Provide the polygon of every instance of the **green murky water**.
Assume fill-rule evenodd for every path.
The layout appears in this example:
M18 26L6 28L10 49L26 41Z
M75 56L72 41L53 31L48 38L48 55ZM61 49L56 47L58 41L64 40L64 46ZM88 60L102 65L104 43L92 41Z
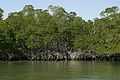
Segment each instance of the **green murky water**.
M120 78L120 63L106 62L84 62L74 61L70 61L68 62L0 62L0 80L119 80Z

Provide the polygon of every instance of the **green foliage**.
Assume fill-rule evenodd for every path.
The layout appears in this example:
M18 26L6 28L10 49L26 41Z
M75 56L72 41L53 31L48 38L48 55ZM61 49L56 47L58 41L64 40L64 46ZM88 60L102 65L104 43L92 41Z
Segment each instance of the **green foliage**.
M0 20L2 20L3 12L4 12L0 7Z
M43 51L48 51L65 52L73 50L90 51L94 51L98 53L120 53L120 17L119 8L115 6L108 8L101 12L101 16L105 16L104 17L99 19L95 19L94 21L89 20L87 21L84 20L80 17L74 12L66 12L64 8L58 6L54 6L50 5L48 8L48 10L36 9L31 5L26 5L23 9L23 10L18 12L14 12L9 15L7 19L3 20L2 19L3 10L1 8L0 11L0 51L13 53L16 51L26 51L36 49Z
M112 6L114 7L107 8L99 14L102 16L106 16L105 17L116 14L117 13L119 13L119 8L116 6Z

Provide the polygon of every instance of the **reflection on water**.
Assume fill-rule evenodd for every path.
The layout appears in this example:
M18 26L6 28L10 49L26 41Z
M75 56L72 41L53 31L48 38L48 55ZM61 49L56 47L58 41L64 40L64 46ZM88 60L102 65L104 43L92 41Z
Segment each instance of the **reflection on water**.
M0 80L119 80L120 78L120 63L108 62L84 62L74 61L70 61L68 62L6 62L1 62L0 65Z

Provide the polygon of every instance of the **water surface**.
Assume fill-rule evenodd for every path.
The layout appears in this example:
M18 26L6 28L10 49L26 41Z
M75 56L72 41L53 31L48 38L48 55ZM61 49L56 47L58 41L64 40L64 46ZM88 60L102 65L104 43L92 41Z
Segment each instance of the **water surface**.
M74 61L70 61L68 62L0 62L0 80L119 80L120 78L120 63L110 62L86 62Z

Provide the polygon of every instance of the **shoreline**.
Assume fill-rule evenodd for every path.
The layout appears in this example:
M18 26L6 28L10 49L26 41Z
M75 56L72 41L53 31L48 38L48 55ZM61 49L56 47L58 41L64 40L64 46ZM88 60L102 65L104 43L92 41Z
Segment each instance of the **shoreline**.
M61 53L55 52L57 53L46 53L42 54L44 53L40 54L42 53L36 54L29 54L25 55L24 53L19 54L18 52L18 54L16 53L11 55L9 54L0 54L0 61L120 61L120 55L119 53L113 54L103 54L89 53L79 53L81 52L77 53L79 52L65 53Z

